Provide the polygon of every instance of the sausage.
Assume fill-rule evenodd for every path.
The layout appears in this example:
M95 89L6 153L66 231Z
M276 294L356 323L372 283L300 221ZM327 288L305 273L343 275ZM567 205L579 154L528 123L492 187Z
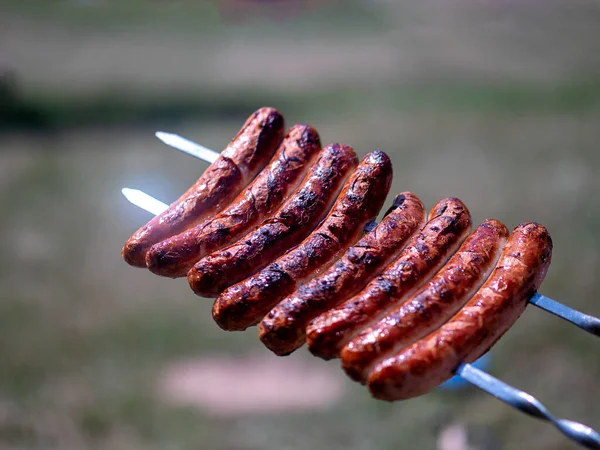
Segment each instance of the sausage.
M288 354L303 345L306 339L305 329L310 320L322 313L338 305L364 287L368 281L399 255L413 234L422 228L425 222L426 214L422 203L418 197L408 191L398 195L380 223L353 246L349 248L341 258L321 275L313 279L308 283L300 286L294 293L283 300L262 320L260 327L260 339L269 349L279 355Z
M353 379L364 383L371 367L386 356L397 352L434 331L451 318L477 291L490 275L496 265L509 234L505 225L495 220L488 219L471 234L447 263L426 286L405 302L396 307L375 325L364 330L342 349L340 356L344 370Z
M267 167L263 169L250 185L240 193L232 203L213 219L152 246L146 256L146 264L150 271L158 275L173 277L184 277L191 267L203 257L233 242L253 229L263 220L274 212L300 183L320 150L321 146L318 134L312 127L305 125L295 125L289 131L275 155Z
M275 108L264 107L253 113L235 137L217 159L187 191L165 211L152 219L129 238L122 249L122 256L131 266L146 267L146 254L151 246L202 222L227 206L267 163L281 142L284 132L284 118Z
M350 245L356 241L363 232L365 225L377 216L389 191L392 179L392 165L388 156L379 150L366 155L355 171L346 182L333 207L323 222L302 242L259 272L243 281L225 290L216 300L213 307L213 317L220 327L227 330L243 330L258 323L273 306L295 290L296 286L310 279L332 262Z
M431 219L424 227L418 235L414 236L398 258L368 284L364 289L341 305L313 319L307 328L307 340L310 352L317 356L326 359L337 357L343 346L364 328L369 326L384 316L387 311L413 293L433 276L458 248L467 235L471 225L471 219L467 208L459 199L449 198L438 203L432 210L430 215Z
M346 180L359 163L352 147L340 144L330 144L322 151L301 185L278 210L273 217L265 220L258 228L231 245L209 255L201 260L188 272L187 279L193 291L198 295L215 297L226 288L246 278L264 267L287 250L296 245L309 234L328 212Z
M461 363L474 361L486 352L512 325L523 312L529 299L539 287L545 276L551 260L552 242L547 229L536 223L523 223L513 231L491 276L459 313L435 332L376 365L368 378L368 386L371 393L376 398L390 401L411 398L428 392L452 376Z

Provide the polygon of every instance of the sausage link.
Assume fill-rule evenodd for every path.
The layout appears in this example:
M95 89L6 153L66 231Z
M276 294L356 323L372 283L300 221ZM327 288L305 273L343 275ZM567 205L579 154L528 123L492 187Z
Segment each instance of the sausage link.
M405 192L398 195L380 223L346 251L342 258L321 275L301 286L290 296L281 301L262 321L260 327L260 338L265 345L278 355L288 354L303 345L306 339L305 329L310 320L322 313L340 304L365 286L368 281L399 255L413 234L425 225L426 214L422 202L413 194Z
M152 219L129 238L122 249L122 256L131 266L146 267L146 254L151 246L202 222L227 206L267 163L281 142L284 132L284 120L281 114L273 108L265 107L254 112L228 146L195 183L165 211Z
M270 163L230 205L213 219L152 246L146 256L146 265L154 274L171 277L183 277L195 263L205 256L233 242L256 227L260 222L277 210L292 191L298 187L321 148L318 133L312 127L305 125L295 125L290 130Z
M389 401L405 399L425 394L452 376L461 363L474 361L487 351L512 325L523 312L530 297L538 289L546 274L551 260L552 242L547 230L537 223L525 223L517 227L509 238L496 267L488 280L458 314L436 331L395 355L378 363L368 377L368 387L374 397Z
M452 197L441 201L433 209L430 215L432 219L426 224L419 234L413 237L407 247L403 250L398 259L388 266L383 273L373 279L364 289L341 305L319 316L309 323L307 330L307 340L310 352L324 359L336 358L343 346L364 328L369 326L385 315L387 311L411 295L434 275L458 248L469 232L471 220L467 207L459 200Z
M340 353L343 368L352 379L364 383L371 368L386 356L397 352L434 331L451 318L477 291L490 275L498 260L509 234L505 225L495 220L488 219L471 234L449 261L426 286L405 302L396 307L375 325L363 331L346 345Z
M392 179L392 165L388 156L380 150L366 155L356 170L346 182L333 207L325 219L305 240L259 272L239 283L225 290L215 301L213 309L213 318L225 330L243 330L258 323L272 307L287 295L293 292L296 286L310 279L336 259L340 253L357 240L363 232L364 226L377 216L389 191Z
M244 279L260 270L287 250L296 245L309 234L328 212L346 180L358 163L356 155L351 147L340 144L331 144L324 149L310 169L302 184L279 209L272 218L266 219L258 228L231 245L209 255L201 260L188 272L187 279L195 293L202 296L216 296L226 288Z

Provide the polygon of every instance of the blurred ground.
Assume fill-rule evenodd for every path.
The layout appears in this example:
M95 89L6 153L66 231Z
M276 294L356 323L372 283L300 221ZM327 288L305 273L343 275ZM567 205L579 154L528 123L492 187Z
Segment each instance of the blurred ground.
M533 219L547 225L555 241L554 262L541 292L598 316L596 277L600 269L600 177L600 56L600 4L591 1L513 2L386 2L380 1L268 3L226 2L3 1L0 7L0 64L6 80L0 97L0 205L5 213L0 223L0 448L21 449L309 449L445 449L449 440L462 442L465 425L470 448L543 449L576 448L554 430L471 388L457 393L439 392L402 403L389 404L372 400L362 388L347 381L335 363L316 362L305 350L271 364L253 329L243 334L222 332L210 319L211 302L194 297L184 281L164 280L125 265L119 255L121 244L150 216L127 203L120 193L122 186L138 187L168 202L194 181L206 165L164 147L152 135L158 128L180 133L215 149L223 148L250 112L265 103L282 109L288 123L307 122L319 129L324 142L342 141L353 145L361 155L378 147L393 158L395 175L392 191L412 190L430 207L443 196L459 196L471 208L475 223L494 216L511 226ZM532 307L492 351L492 373L537 396L555 413L600 428L600 359L595 339ZM174 400L198 396L201 408ZM264 398L254 394L271 386ZM229 387L237 374L241 385Z

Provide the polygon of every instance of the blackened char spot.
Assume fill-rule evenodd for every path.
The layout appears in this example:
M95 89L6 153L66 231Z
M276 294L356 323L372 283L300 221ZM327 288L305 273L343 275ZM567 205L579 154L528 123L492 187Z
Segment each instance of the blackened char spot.
M384 215L384 217L387 216L396 209L400 207L404 204L406 200L406 196L403 194L398 194L400 195L396 196L391 207L388 209Z
M284 270L280 268L278 264L272 263L264 273L264 278L261 279L261 283L265 290L279 290L283 287L288 287L294 285L294 281L288 273Z
M317 133L308 125L303 125L304 129L300 139L298 143L302 148L309 148L315 145L320 147L320 139Z
M396 291L396 287L394 283L393 283L389 280L381 276L379 276L376 282L378 287L381 291L389 296L391 296L395 295Z
M429 246L425 244L420 242L420 243L415 244L415 248L416 250L427 258L428 257L430 253L430 249Z
M461 211L455 215L451 220L449 224L444 228L443 233L446 234L455 234L459 232L463 229L465 224L464 219L462 212L464 211Z
M448 205L446 201L443 205L438 208L435 212L435 217L440 216L448 209Z

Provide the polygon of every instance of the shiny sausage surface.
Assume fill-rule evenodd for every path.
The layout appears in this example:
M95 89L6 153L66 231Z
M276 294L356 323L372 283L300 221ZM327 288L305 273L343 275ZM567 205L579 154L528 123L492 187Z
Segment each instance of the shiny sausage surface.
M146 256L146 264L150 271L158 275L173 277L184 277L191 267L203 257L233 242L253 229L262 221L277 210L294 189L299 185L321 148L318 132L308 125L295 125L290 129L270 163L258 175L247 188L238 195L229 206L211 220L165 240L151 247Z
M338 357L342 347L363 329L374 323L382 317L393 307L411 295L437 272L458 248L469 232L471 221L469 211L460 200L453 198L441 200L432 210L429 221L400 254L399 258L388 266L383 272L372 280L364 289L341 305L325 313L311 321L307 329L307 340L310 352L317 356L326 359Z
M363 234L364 226L376 217L389 191L392 178L392 165L388 156L379 150L366 155L347 181L327 217L306 239L256 274L225 290L216 300L213 309L213 318L225 330L243 330L258 323L268 311L287 295L293 292L297 286L307 281L323 270Z
M303 182L273 216L267 219L255 230L243 237L235 243L207 256L194 265L187 275L188 282L195 293L202 296L215 297L228 287L244 279L260 270L291 247L295 246L312 231L328 212L346 180L358 164L356 155L351 147L341 144L331 144L322 150Z
M254 112L228 146L195 183L177 200L166 210L152 219L129 238L122 249L122 256L131 266L146 267L146 254L151 246L202 222L227 206L268 162L281 142L284 132L284 120L281 114L273 108L265 107Z
M341 258L321 275L301 286L292 294L280 302L262 321L260 327L260 339L267 347L278 355L288 354L303 345L306 339L306 327L310 320L322 313L338 305L362 289L370 279L378 273L398 255L414 233L421 229L425 223L426 215L422 202L413 193L405 192L396 196L391 206L379 224L345 252Z
M376 365L368 377L368 387L374 397L389 401L406 399L427 393L451 377L460 364L473 362L486 352L512 325L523 312L529 299L539 287L545 276L551 260L552 242L547 229L536 223L523 223L513 231L491 276L470 301L448 322L431 334Z
M490 275L496 264L505 244L509 233L505 225L495 220L489 219L479 226L465 241L444 267L436 274L428 284L403 303L394 308L382 319L373 326L364 330L344 347L341 352L342 366L348 375L356 381L364 382L371 367L377 362L389 354L397 352L434 331L451 318L477 291Z

